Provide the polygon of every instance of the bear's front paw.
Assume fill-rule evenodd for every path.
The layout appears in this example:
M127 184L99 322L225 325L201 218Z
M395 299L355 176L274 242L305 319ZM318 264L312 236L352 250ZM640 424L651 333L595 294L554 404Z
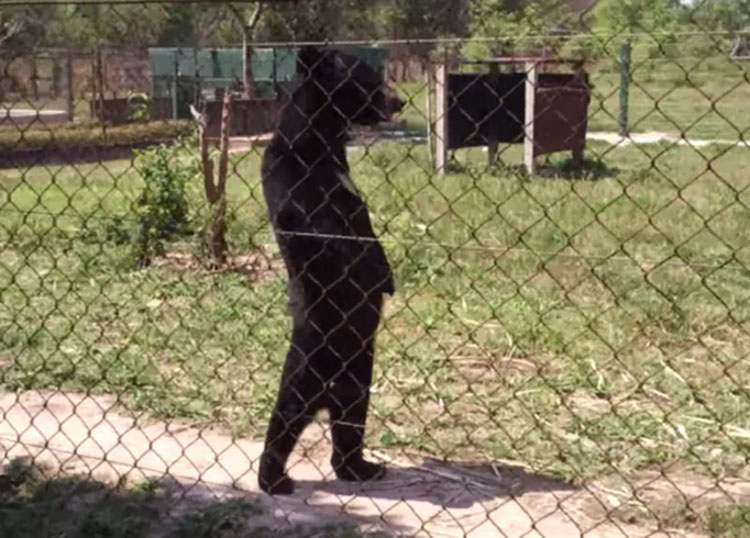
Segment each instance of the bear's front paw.
M258 475L258 482L261 490L271 495L291 495L294 491L294 483L284 471L284 465L280 463L269 453L265 452L262 456L260 462L260 467Z

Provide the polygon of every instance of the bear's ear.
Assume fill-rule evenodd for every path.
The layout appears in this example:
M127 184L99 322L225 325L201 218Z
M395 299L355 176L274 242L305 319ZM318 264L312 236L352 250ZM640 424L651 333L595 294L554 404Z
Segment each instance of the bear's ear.
M317 67L322 58L322 54L320 50L313 46L305 46L300 49L297 58L297 64L296 69L298 74L306 76Z

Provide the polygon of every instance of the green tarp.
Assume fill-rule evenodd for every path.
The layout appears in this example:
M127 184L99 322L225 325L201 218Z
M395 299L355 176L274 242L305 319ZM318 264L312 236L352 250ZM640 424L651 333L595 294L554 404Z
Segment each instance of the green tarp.
M151 48L149 54L153 76L171 78L175 76L196 77L203 79L223 79L229 81L241 81L243 77L243 53L241 49L209 49ZM253 55L252 64L255 81L290 81L295 74L296 51L288 49L255 49Z

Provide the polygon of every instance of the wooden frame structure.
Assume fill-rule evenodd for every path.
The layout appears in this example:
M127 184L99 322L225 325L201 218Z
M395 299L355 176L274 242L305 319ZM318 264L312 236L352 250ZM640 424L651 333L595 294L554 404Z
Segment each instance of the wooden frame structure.
M434 65L434 75L428 75L428 141L432 155L432 137L435 136L434 165L439 174L445 172L448 150L474 146L486 146L488 150L488 164L495 164L499 142L524 144L524 163L529 174L533 175L536 170L536 156L557 151L572 150L574 162L582 162L586 136L588 103L590 98L587 77L581 61L538 57L502 57L478 61L464 61L460 63L489 66L488 74L472 74L450 73L445 62ZM540 73L540 66L545 64L573 64L573 73L568 75ZM464 111L457 112L464 91L474 91L474 95L466 95L466 106L475 110L474 127L470 128L463 116L471 116ZM500 65L523 65L524 73L499 73ZM435 94L434 107L432 103L432 86Z

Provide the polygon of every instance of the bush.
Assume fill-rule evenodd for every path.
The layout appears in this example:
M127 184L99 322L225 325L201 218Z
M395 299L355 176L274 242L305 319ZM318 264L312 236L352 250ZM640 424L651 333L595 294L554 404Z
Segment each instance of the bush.
M139 168L145 184L138 208L139 236L136 245L136 257L138 266L143 267L149 265L154 256L163 255L165 251L164 243L178 237L192 234L190 223L186 190L188 182L194 178L199 171L197 158L181 158L175 155L175 150L163 144L158 147L138 152L136 158L141 161Z
M151 97L145 93L131 93L128 97L129 119L135 122L147 122L151 119L150 110L152 103Z

